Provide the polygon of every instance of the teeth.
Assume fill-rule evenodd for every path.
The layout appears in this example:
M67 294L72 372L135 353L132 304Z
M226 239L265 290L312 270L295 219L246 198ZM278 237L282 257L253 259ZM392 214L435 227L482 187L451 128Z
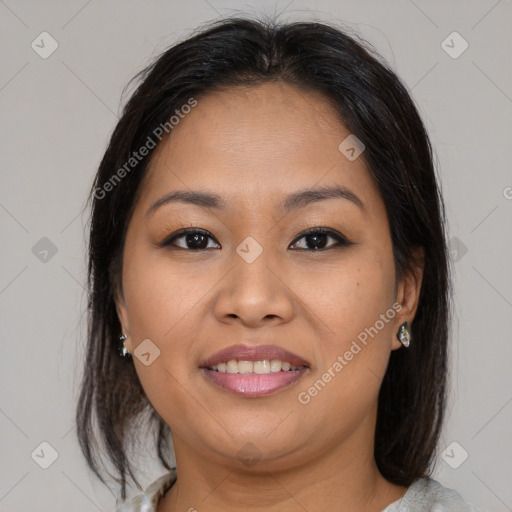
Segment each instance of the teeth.
M258 361L254 362L253 369L254 373L259 374L266 374L271 372L270 362L268 360L264 360L262 361ZM239 365L241 364L240 362Z
M238 373L238 362L235 360L231 360L227 362L227 373L233 373L231 374Z
M273 372L277 372L281 371L281 361L279 360L272 360L270 363L270 371Z
M244 374L248 374L253 372L254 363L250 361L239 361L238 364L238 373Z
M209 368L222 373L233 373L248 374L252 373L259 374L265 374L274 373L282 371L291 371L298 370L299 366L292 366L289 362L277 360L264 360L252 362L253 361L237 360L230 360L228 361Z

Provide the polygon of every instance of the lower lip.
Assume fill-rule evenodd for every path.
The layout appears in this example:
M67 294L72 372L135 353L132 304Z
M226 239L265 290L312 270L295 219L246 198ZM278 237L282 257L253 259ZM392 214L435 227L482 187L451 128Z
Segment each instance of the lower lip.
M307 369L305 367L298 370L276 372L265 374L234 374L219 372L202 367L202 371L209 380L221 388L239 395L255 397L267 395L287 388L302 378Z

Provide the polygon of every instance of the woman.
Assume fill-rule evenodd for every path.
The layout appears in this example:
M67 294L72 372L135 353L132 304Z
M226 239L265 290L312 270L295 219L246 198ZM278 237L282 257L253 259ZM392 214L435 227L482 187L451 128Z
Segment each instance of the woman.
M103 482L99 452L104 449L114 467L124 502L128 474L138 486L128 451L153 427L158 457L168 471L138 496L121 504L117 511L344 510L386 511L479 510L430 477L445 407L450 309L450 284L442 199L436 179L429 140L417 111L399 78L363 44L336 28L317 23L278 24L244 19L223 20L165 51L142 75L142 82L126 106L101 163L91 194L92 216L89 252L90 317L87 360L77 417L79 439L88 464Z

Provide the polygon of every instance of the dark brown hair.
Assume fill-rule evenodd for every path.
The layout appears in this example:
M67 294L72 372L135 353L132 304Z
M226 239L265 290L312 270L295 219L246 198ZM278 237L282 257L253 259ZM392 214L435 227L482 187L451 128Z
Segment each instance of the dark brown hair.
M419 477L429 474L443 420L446 396L447 350L451 304L443 201L436 178L430 142L421 119L408 92L397 76L366 43L336 27L314 22L279 24L273 21L233 18L214 23L164 52L154 63L137 75L141 81L126 105L99 167L90 196L91 218L88 273L89 299L89 319L85 366L76 416L78 438L87 462L96 475L105 483L99 464L104 453L115 470L124 501L128 474L141 489L133 472L129 452L137 440L135 434L147 435L141 419L147 415L159 459L167 470L172 466L168 457L169 427L152 407L139 381L133 363L118 356L118 340L121 329L114 302L115 290L120 286L122 257L126 231L152 151L127 170L126 161L146 143L149 137L192 97L198 100L216 88L254 85L272 81L283 81L307 92L318 91L332 102L346 127L365 144L364 162L384 201L389 221L397 279L413 268L412 248L422 247L424 251L424 271L418 308L411 327L412 341L410 348L393 351L380 391L375 439L375 458L380 472L391 482L407 486Z

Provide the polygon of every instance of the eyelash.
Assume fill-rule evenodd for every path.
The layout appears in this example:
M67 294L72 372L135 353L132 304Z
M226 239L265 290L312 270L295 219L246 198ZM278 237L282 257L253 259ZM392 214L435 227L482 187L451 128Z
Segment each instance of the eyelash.
M298 241L307 236L314 234L319 234L326 235L336 241L336 244L332 245L329 247L321 249L293 249L296 250L310 252L323 252L331 249L355 245L355 243L350 241L342 234L329 228L319 227L312 227L303 232L293 240L292 245L295 245ZM213 239L215 238L207 231L199 228L187 228L172 234L159 244L161 248L174 245L172 242L189 234L200 234ZM202 252L213 248L193 249L174 246L177 249L195 252Z

